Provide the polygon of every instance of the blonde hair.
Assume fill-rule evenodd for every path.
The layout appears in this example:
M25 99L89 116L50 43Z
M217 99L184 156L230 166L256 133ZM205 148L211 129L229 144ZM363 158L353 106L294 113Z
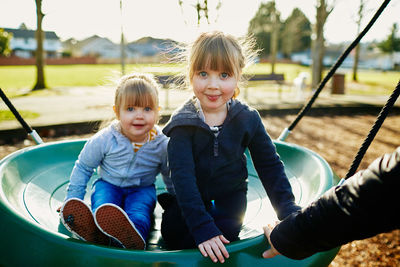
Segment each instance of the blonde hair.
M239 39L227 34L217 31L201 33L200 35L188 48L187 61L188 69L186 78L189 83L190 84L194 75L197 71L209 68L213 70L222 70L235 77L240 85L244 80L242 73L244 68L253 63L258 51L254 50L255 43L254 39L248 35L246 38ZM240 92L239 88L237 87L234 94L234 98L238 96Z
M125 75L120 79L116 89L114 102L115 110L117 117L119 117L119 112L121 107L126 108L134 106L145 107L149 107L153 109L158 116L159 105L158 96L159 85L156 81L151 75L138 73L132 73L134 74Z

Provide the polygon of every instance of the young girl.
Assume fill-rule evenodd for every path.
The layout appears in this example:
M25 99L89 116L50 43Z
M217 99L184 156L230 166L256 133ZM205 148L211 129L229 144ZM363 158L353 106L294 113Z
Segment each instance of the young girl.
M133 74L122 77L116 89L114 111L117 118L109 126L100 131L88 140L81 152L72 171L67 191L66 201L61 209L61 220L68 230L84 240L105 245L117 245L127 248L144 249L151 224L151 218L156 202L156 191L154 183L157 175L161 172L168 189L171 190L172 183L168 181L169 171L167 167L167 147L168 139L155 124L158 118L158 85L152 77L144 74ZM91 210L83 201L88 181L97 167L99 179L94 183L91 198Z
M248 148L260 179L280 220L300 208L295 203L291 187L285 174L283 165L257 111L240 102L236 98L239 92L238 85L249 54L237 39L219 32L211 32L200 35L191 47L188 59L188 79L195 96L175 112L163 131L169 138L168 153L171 175L176 194L176 200L163 196L158 199L164 210L161 232L165 242L170 248L177 249L198 247L202 254L211 258L215 263L218 259L221 263L229 256L224 244L237 240L241 227L247 204L247 166L244 151Z

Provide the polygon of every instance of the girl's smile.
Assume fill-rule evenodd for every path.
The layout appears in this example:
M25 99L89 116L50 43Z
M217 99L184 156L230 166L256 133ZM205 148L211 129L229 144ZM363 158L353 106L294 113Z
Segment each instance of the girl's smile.
M131 142L145 142L148 137L148 132L153 128L156 121L156 112L152 108L148 107L140 107L134 106L136 107L130 107L126 108L121 106L119 113L119 118L122 132L125 136L129 138Z
M198 71L193 75L191 82L195 96L199 99L202 108L205 113L213 113L223 111L225 112L225 106L226 102L232 98L236 88L237 88L237 80L234 76L229 74L224 71L218 70L213 70L207 67L206 69Z
M213 102L217 101L220 96L221 95L206 95L209 100Z

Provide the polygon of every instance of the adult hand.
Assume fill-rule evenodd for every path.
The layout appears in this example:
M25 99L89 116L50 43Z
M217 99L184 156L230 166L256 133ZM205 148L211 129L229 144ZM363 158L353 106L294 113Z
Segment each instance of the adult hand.
M268 227L263 227L265 236L266 236L271 247L262 254L263 258L271 258L275 257L275 256L280 254L274 247L272 243L271 244L270 236L272 231L274 227L275 226L271 226L273 225L268 224Z
M204 257L208 257L208 255L213 262L218 262L218 260L222 263L224 263L225 259L225 258L229 258L229 254L226 249L224 244L227 244L231 242L222 235L220 235L212 238L198 245L198 247L201 253Z

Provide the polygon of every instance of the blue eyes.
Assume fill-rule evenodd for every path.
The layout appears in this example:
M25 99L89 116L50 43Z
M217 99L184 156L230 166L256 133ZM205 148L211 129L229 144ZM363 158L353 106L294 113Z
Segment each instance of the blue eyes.
M225 79L229 77L231 75L227 74L229 73L223 72L219 74L219 77L223 79ZM204 71L200 71L198 74L199 76L204 78L208 76L208 73Z
M135 107L127 107L127 109L126 110L130 112L134 111L135 109ZM152 108L150 107L144 107L143 110L146 111L152 111Z

